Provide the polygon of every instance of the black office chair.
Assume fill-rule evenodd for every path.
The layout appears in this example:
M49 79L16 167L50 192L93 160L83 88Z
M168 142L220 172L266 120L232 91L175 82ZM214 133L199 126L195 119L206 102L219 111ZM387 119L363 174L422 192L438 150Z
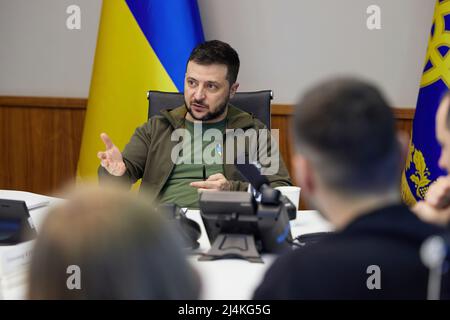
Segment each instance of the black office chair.
M252 114L269 128L271 124L271 102L273 95L271 90L261 90L263 91L247 92L238 92L230 101L231 104L244 111ZM147 94L147 98L149 102L148 118L158 114L161 110L174 108L180 106L184 103L184 98L183 93L168 92L154 91L150 90Z

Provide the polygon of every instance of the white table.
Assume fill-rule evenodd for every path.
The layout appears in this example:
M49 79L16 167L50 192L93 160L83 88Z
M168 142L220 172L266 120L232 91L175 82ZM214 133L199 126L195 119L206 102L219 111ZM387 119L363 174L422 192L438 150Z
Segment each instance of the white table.
M262 257L264 263L253 263L240 259L229 259L209 261L198 261L198 256L190 256L189 260L198 271L202 280L202 299L222 300L237 299L235 300L247 299L251 299L254 291L258 285L262 280L267 269L276 260L276 255L270 254L264 254ZM293 237L304 234L323 231L331 231L332 227L317 211L307 210L297 212L297 219L291 222L291 229ZM205 252L211 247L198 210L192 210L187 213L188 217L198 222L201 226L200 251Z
M34 241L30 241L10 246L0 246L0 299L21 299L25 298L26 290L26 278L30 261ZM48 205L29 210L31 221L38 231L39 231L48 211L48 207L64 200L26 192L9 190L0 190L0 199L25 200L28 207L33 206L41 202L46 202Z
M234 299L238 300L243 299L250 299L254 291L263 278L265 272L271 264L276 259L276 255L266 254L262 257L264 263L253 263L239 259L229 259L209 261L197 261L199 255L193 255L189 256L189 260L194 267L198 272L202 281L202 299L221 299L225 300ZM321 217L319 213L315 211L307 210L309 211L299 211L297 215L297 219L291 222L291 230L294 237L299 235L308 233L333 230L331 225ZM200 246L199 251L204 252L209 249L210 244L198 210L192 210L187 213L188 217L198 222L201 228ZM30 216L38 232L46 216L49 206L30 210ZM50 206L63 200L56 198L49 197L28 193L15 192L21 195L25 198L36 197L42 197L50 202ZM6 198L11 195L10 191L0 190L0 198ZM0 247L0 254L4 250L9 250L20 247L20 245L15 246ZM20 298L20 289L11 297L14 298Z

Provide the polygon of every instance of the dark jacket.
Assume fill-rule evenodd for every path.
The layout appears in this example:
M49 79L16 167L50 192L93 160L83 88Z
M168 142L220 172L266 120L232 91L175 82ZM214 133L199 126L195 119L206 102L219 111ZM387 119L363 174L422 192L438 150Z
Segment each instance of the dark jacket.
M291 252L275 261L266 274L264 280L254 294L254 299L426 299L428 278L428 269L422 264L419 253L421 245L425 239L432 235L442 233L442 229L422 222L406 207L402 205L394 205L371 212L358 218L341 231L329 236L318 243ZM380 280L381 289L368 290L367 281L374 285L373 278L369 279L376 272L367 268L372 265L378 266L380 270ZM448 286L444 285L441 297L448 298ZM448 284L448 275L443 278L443 283Z
M161 116L153 116L143 125L137 129L122 153L127 170L123 177L112 177L101 165L98 170L100 182L110 179L124 182L130 185L142 178L141 189L157 197L168 179L175 165L171 159L171 151L178 141L171 141L172 132L176 129L184 127L184 121L187 111L184 105L171 110L161 110ZM229 104L226 119L226 129L253 129L257 130L265 128L264 124L253 116ZM233 164L228 164L224 162L224 175L231 183L233 191L246 191L248 186ZM273 187L292 185L288 172L280 155L280 160L278 173L267 177ZM226 138L225 134L223 156L225 160L227 152L225 144ZM248 152L248 145L246 145L246 155Z

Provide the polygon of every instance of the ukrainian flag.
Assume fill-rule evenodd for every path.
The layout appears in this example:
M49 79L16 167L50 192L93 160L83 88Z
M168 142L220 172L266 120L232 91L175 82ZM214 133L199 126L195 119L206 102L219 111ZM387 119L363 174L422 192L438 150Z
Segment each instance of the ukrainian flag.
M413 205L415 202L423 199L431 183L445 173L438 166L438 161L441 151L435 136L435 120L436 112L442 97L449 87L450 83L450 56L449 51L450 47L450 1L442 1L437 1L431 31L418 99L413 124L412 135L407 162L402 178L402 196L406 204Z
M99 136L101 132L106 132L121 151L137 127L147 121L148 103L145 96L148 90L175 91L183 91L185 68L191 50L204 39L198 7L196 0L104 0L102 10L91 84L77 173L79 178L96 177L99 161L96 156L97 152L105 148Z

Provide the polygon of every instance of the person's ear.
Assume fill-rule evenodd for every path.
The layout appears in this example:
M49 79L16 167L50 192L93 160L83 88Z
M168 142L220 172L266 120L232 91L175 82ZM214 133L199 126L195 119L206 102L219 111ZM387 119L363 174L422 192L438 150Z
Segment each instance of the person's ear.
M230 99L233 98L239 86L239 83L235 82L235 83L231 85L230 89L230 93L229 97Z
M398 131L396 137L399 145L400 153L400 158L399 160L401 164L402 168L405 166L409 151L409 145L410 139L409 135L405 132L401 131Z
M303 192L310 194L315 190L316 186L313 174L313 169L311 165L310 161L300 154L295 154L293 157L294 176L297 184L301 187Z

